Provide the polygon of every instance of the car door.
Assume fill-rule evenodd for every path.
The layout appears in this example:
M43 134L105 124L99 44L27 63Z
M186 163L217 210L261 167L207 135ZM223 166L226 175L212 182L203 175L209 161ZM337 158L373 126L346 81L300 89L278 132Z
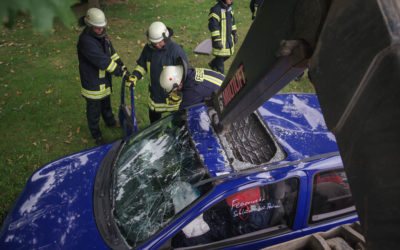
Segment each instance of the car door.
M343 168L334 168L315 171L310 176L311 184L310 188L311 192L307 210L308 214L304 222L305 228L304 230L305 234L309 234L321 231L326 231L336 226L347 223L350 223L358 220L358 218L347 177Z
M183 247L191 249L218 248L241 248L258 247L275 244L283 241L301 236L301 230L293 227L298 227L297 216L297 208L299 203L304 204L305 198L302 191L308 186L300 183L306 182L306 177L304 173L300 171L298 173L272 183L266 183L266 179L260 180L259 184L245 189L238 189L235 193L225 197L217 202L186 225L179 232L174 235L169 243L171 248L179 248Z

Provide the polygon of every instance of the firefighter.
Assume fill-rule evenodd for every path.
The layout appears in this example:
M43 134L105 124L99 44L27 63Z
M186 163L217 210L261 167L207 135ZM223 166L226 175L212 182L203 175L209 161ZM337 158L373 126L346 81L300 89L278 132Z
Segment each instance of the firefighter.
M148 100L149 114L150 123L152 123L160 119L163 112L169 112L179 110L180 100L176 101L169 98L160 85L160 76L161 72L165 66L174 65L178 64L178 58L183 58L186 64L188 64L188 59L182 47L171 40L171 37L173 33L172 29L166 27L164 23L157 21L150 25L146 33L149 43L145 45L137 62L137 65L133 71L127 82L127 88L132 84L136 85L136 82L142 78L148 71L150 75L149 96Z
M234 47L238 40L237 29L235 22L234 14L232 8L232 0L218 0L218 2L215 6L210 9L208 27L211 33L212 47L212 53L215 57L208 65L214 70L219 72L224 73L224 63L234 52Z
M218 72L201 68L188 68L186 64L183 60L180 59L181 65L165 67L161 73L160 78L160 82L161 86L168 95L170 99L177 101L182 100L180 104L180 109L203 102L207 97L211 97L213 93L217 91L223 82L224 76Z
M252 13L252 20L254 20L256 16L256 14L257 16L262 5L264 0L251 0L250 3L250 9Z
M105 144L99 125L100 115L102 116L107 126L119 126L112 111L110 99L112 80L111 75L120 76L124 76L127 72L126 68L114 48L106 33L105 27L107 24L107 20L102 10L95 8L89 8L84 16L79 19L79 25L85 27L80 35L77 46L79 65L79 70L82 88L81 89L81 95L86 99L86 113L88 124L91 134L95 140L96 144Z

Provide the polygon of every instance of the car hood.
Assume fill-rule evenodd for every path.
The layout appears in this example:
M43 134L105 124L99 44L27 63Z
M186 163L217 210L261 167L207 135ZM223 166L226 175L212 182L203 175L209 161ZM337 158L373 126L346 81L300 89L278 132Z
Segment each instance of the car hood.
M93 188L97 170L102 160L113 144L103 146L77 153L57 160L46 165L35 171L28 181L19 198L5 220L0 235L0 244L3 249L39 248L44 249L57 249L64 248L73 249L78 247L83 249L100 248L107 248L98 231L93 214L92 198Z

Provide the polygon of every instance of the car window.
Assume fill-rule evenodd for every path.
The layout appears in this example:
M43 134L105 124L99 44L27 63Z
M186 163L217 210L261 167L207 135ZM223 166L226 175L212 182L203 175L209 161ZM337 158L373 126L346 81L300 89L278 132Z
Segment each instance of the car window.
M354 212L355 208L346 174L345 173L343 168L339 170L332 170L316 173L313 178L313 190L311 207L311 211L309 219L309 223L314 223L329 219L346 214Z
M117 224L122 234L130 245L135 246L148 239L172 220L174 216L211 188L202 186L194 189L193 185L207 176L206 171L196 154L191 142L189 133L186 127L184 118L179 111L164 119L129 140L122 150L117 161L114 176L113 196L114 200L114 216Z
M292 227L295 216L299 182L297 178L292 178L276 183L247 189L234 194L219 202L203 213L194 220L185 226L172 240L172 247L184 247L210 243L247 234L276 226L271 232L271 234L284 227L277 225L283 225L285 228Z

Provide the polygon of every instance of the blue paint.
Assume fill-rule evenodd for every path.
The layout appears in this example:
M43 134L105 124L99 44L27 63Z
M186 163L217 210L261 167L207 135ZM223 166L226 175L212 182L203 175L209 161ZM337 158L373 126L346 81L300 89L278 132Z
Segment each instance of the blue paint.
M4 222L0 236L0 244L2 249L38 248L43 247L47 249L84 249L107 248L99 233L93 216L92 199L93 184L99 164L113 144L103 146L91 149L62 158L46 165L34 172L30 178L16 203Z
M109 144L74 154L52 162L39 169L33 174L4 222L0 235L0 245L2 249L38 248L55 249L108 249L97 229L92 205L94 182L97 170L102 160L113 144ZM342 163L340 156L332 156L305 162L297 162L288 166L270 171L254 173L234 178L225 178L225 182L217 182L212 191L179 214L179 217L139 247L144 249L160 247L192 220L216 203L241 190L271 183L293 177L297 178L300 184L295 221L292 229L285 233L250 243L229 247L233 249L245 249L265 247L319 231L325 231L337 225L353 222L359 218L354 214L310 226L307 221L310 207L313 175L318 171L341 167ZM257 110L287 155L286 159L275 164L287 163L322 154L338 151L334 135L327 130L316 95L310 94L284 94L274 96ZM210 124L206 106L200 105L188 109L187 114L188 119L187 123L196 149L211 177L234 172Z

